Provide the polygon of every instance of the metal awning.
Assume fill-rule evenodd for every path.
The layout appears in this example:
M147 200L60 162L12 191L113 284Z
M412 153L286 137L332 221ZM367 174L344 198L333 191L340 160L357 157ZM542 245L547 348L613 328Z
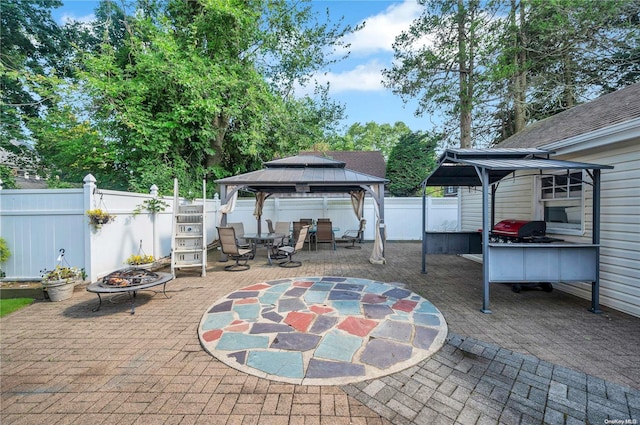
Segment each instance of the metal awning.
M444 152L439 159L437 168L422 182L423 186L482 186L481 174L484 169L486 173L490 184L494 184L515 171L520 170L552 171L557 170L578 170L609 169L614 167L605 165L550 159L552 151L537 149L504 149L449 149Z

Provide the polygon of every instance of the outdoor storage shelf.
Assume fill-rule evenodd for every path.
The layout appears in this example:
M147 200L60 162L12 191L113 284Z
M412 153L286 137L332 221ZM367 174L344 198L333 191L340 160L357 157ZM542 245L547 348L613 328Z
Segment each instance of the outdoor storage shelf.
M597 276L597 254L599 245L556 243L551 244L521 243L489 243L489 282L547 282L570 281L595 281Z
M425 254L478 254L482 253L482 234L476 231L463 232L425 232L423 243L423 250Z

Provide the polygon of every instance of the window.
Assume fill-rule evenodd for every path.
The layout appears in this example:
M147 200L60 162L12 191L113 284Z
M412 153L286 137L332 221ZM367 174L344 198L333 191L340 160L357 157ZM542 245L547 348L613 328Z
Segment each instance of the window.
M583 193L582 172L571 172L563 174L540 176L540 185L541 195L539 200L542 205L544 219L549 233L581 234L583 230Z

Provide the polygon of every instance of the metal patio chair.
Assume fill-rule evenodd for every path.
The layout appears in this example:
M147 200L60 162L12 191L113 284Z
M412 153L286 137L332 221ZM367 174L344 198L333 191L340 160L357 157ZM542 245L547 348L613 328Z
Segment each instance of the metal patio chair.
M363 240L363 234L366 227L366 219L360 219L359 229L346 230L344 234L340 238L341 241L351 242L352 245L348 246L345 246L345 248L352 249L361 249L361 245L355 246L356 241L361 244Z
M248 270L250 267L248 260L253 258L253 252L251 248L244 248L239 245L236 236L235 229L232 227L217 227L220 242L222 251L224 254L235 260L235 264L224 266L225 271L239 271Z
M336 248L335 235L334 235L331 221L319 221L317 224L317 228L315 236L315 246L317 250L318 243L331 243L335 251Z
M299 267L302 265L302 261L295 261L292 259L293 255L303 249L306 237L307 237L309 226L303 226L300 230L294 246L281 246L278 250L283 253L287 256L287 260L279 263L279 267Z

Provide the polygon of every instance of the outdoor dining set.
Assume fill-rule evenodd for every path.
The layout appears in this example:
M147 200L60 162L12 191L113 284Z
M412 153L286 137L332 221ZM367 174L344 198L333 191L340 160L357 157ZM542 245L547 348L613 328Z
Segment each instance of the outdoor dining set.
M339 241L352 243L345 248L357 249L361 247L355 243L361 243L366 223L365 219L360 220L359 228L345 231L340 237L336 238L336 233L340 232L340 228L333 226L331 220L327 218L320 218L316 221L312 219L301 219L293 222L283 221L278 221L274 224L271 219L266 220L268 227L268 232L258 233L245 233L243 223L229 223L223 227L217 227L222 253L236 262L224 268L228 271L238 271L250 269L248 261L255 258L258 245L265 245L268 265L273 265L273 259L284 260L277 263L281 267L300 267L302 262L292 259L294 255L303 249L306 243L310 252L312 245L318 250L318 244L329 243L336 251L336 242Z

